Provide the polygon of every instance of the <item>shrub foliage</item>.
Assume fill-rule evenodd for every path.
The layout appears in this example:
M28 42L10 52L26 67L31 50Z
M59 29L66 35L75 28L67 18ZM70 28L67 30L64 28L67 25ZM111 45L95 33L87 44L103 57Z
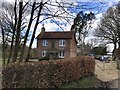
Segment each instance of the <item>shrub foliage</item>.
M62 85L64 83L68 83L70 81L76 80L85 76L90 76L88 75L94 74L95 66L95 61L94 59L90 57L85 56L83 57L77 57L65 59L44 61L34 62L30 62L22 63L18 64L18 63L11 64L7 66L3 67L3 80L2 84L3 88L47 88L58 87Z

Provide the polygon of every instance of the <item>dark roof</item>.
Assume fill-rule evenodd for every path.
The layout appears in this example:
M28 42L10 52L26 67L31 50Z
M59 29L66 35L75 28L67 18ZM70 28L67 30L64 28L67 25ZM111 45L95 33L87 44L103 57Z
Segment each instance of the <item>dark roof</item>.
M42 39L72 39L74 32L72 31L66 31L64 32L48 32L40 33L37 37L37 38Z

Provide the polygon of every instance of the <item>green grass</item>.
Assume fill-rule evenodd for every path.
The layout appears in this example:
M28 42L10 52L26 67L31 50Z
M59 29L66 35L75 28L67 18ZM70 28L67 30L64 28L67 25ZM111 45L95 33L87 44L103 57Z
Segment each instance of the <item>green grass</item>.
M98 80L95 76L91 76L89 77L85 77L82 79L76 80L78 81L73 81L67 84L61 86L60 88L89 88L96 87L100 87L100 80Z
M0 57L0 65L1 67L3 62L1 58Z
M3 60L4 59L0 58L0 66L4 65L3 64ZM5 61L5 65L7 62L7 58Z
M3 62L2 61L2 50L0 46L0 65L1 67Z
M1 70L3 61L2 63L2 52L0 47L0 90L2 87L1 83L2 81L2 77L1 73L2 71Z

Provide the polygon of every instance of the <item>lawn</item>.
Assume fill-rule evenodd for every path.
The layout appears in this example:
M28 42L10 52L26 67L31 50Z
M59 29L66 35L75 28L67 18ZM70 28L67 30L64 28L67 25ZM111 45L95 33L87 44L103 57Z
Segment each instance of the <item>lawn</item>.
M99 79L98 79L94 76L88 76L90 77L85 77L76 81L69 82L68 84L65 84L60 87L61 88L96 88L101 87L101 83Z

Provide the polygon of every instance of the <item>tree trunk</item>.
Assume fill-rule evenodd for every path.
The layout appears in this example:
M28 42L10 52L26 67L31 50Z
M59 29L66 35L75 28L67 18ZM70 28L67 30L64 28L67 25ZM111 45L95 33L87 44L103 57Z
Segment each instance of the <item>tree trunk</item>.
M2 55L3 61L3 65L5 65L5 44L4 35L4 31L1 25L2 33L2 43L3 41L2 48Z
M116 50L117 44L118 43L114 42L114 48L112 53L114 54L112 56L114 61L116 58Z
M36 2L34 2L32 8L31 15L29 23L25 36L24 42L21 50L20 61L21 63L23 58L23 57L26 44L28 35L29 35L30 28L31 26L34 13L35 6Z
M25 61L26 62L29 60L30 54L31 49L33 41L34 41L36 30L39 23L40 14L43 7L43 2L40 3L39 11L38 11L36 23L34 29L30 43L28 50L27 57Z
M117 65L117 69L120 69L120 42L118 42L118 51L117 58L118 56Z
M14 10L15 16L15 22L13 30L12 41L11 40L10 52L7 63L7 65L10 61L13 50L13 46L15 33L16 30L17 18L16 8L17 0L15 2Z
M17 32L15 44L15 48L12 62L16 62L18 54L19 48L19 44L20 42L19 41L21 28L22 16L22 10L23 2L20 1L19 4L19 17L17 27L16 34Z

